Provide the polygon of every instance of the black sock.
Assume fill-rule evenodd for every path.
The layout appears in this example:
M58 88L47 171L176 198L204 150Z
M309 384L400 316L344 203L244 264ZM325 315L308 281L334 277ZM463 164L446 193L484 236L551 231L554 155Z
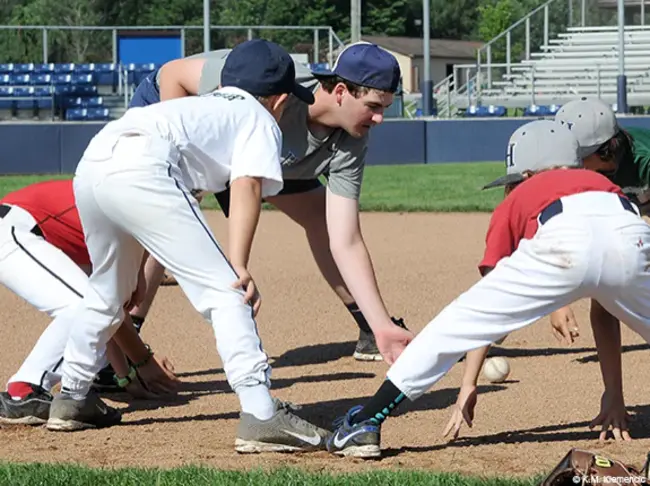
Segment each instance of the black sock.
M405 399L405 395L387 378L372 398L364 405L362 410L351 418L353 424L369 420L373 421L377 425L381 424L400 403Z
M365 318L355 302L351 304L347 304L346 307L358 325L359 329L367 333L372 332Z
M145 319L145 318L133 315L130 315L131 319L135 328L138 333L139 334L144 323Z

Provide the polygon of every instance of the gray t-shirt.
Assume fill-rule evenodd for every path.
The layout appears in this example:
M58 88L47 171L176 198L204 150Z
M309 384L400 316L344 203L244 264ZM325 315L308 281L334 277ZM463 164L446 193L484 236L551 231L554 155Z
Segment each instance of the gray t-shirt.
M283 178L288 180L305 179L315 179L322 175L326 176L330 190L337 195L357 200L360 194L368 142L368 136L354 138L342 129L329 130L329 133L315 134L308 128L308 105L291 96L279 125L283 133L282 163ZM198 54L189 57L203 57L207 59L203 67L199 84L199 95L214 91L220 83L221 72L230 48ZM304 86L315 92L319 84L307 67L300 63L296 63L296 79Z

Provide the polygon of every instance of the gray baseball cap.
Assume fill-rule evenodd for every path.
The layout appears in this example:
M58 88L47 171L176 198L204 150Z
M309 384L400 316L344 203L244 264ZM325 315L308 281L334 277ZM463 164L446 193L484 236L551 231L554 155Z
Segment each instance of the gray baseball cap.
M555 120L567 126L572 131L580 146L580 157L584 158L594 153L604 143L616 135L620 129L614 112L610 106L599 99L583 97L565 104L556 114Z
M523 125L514 132L509 140L506 155L506 175L483 187L483 189L513 184L521 182L525 179L524 172L529 171L534 172L556 166L581 167L582 163L579 153L579 144L573 134L566 126L551 120L536 120Z

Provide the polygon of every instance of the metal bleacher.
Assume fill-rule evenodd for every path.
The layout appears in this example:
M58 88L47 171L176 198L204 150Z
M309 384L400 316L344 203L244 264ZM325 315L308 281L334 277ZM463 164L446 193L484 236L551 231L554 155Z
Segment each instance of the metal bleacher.
M65 63L36 64L32 63L12 64L0 64L0 120L7 121L21 119L74 121L107 121L120 115L124 109L124 93L131 90L147 75L158 67L154 64L139 64L87 63L83 64Z
M612 103L616 101L619 49L616 27L593 27L588 28L569 28L567 32L559 34L557 38L549 40L548 45L542 45L540 51L531 54L531 59L524 60L510 68L510 73L503 76L502 80L493 82L491 86L481 91L483 101L512 107L530 104L531 100L538 104L561 104L577 96L596 96ZM628 88L628 98L630 105L650 105L650 27L635 26L626 28L624 46L625 66Z
M619 72L619 41L617 27L604 26L600 27L570 27L545 43L524 59L506 64L487 64L484 60L473 65L457 65L456 68L470 70L472 74L461 81L461 76L450 79L446 85L437 86L444 97L437 100L450 107L449 113L455 112L467 116L503 116L505 108L521 109L526 116L552 115L564 103L579 96L589 96L598 97L609 103L616 109L617 89L617 79ZM650 26L625 26L624 35L624 69L627 80L627 99L629 107L643 112L650 104Z

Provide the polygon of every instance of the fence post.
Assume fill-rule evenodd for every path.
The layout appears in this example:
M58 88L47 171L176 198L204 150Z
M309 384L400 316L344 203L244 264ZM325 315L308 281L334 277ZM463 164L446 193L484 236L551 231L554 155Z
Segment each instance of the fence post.
M43 53L43 63L46 64L48 63L48 35L47 28L44 27L42 31L42 39L43 47L42 45Z
M253 29L249 28L247 32L247 38L248 40L252 40L253 38Z
M331 27L330 26L329 33L329 37L328 42L329 42L328 63L329 69L332 69L333 65L333 31Z
M492 87L492 72L491 65L492 61L491 50L491 44L488 44L486 48L486 52L487 74L487 84L489 89L493 88Z
M183 28L181 28L180 33L181 54L181 58L185 57L186 55L186 30Z
M544 11L544 46L548 45L549 37L549 6L545 4Z
M318 29L314 29L313 36L314 57L313 62L318 64L319 60L319 34Z
M112 50L113 64L118 64L118 53L117 55L118 47L118 42L117 29L112 29Z
M531 105L535 105L536 104L535 87L535 65L533 65L531 71Z
M506 34L506 72L508 76L509 77L510 77L511 71L511 32L509 29Z
M525 45L526 53L525 51L526 60L530 60L531 43L530 40L530 17L527 17L525 23Z

